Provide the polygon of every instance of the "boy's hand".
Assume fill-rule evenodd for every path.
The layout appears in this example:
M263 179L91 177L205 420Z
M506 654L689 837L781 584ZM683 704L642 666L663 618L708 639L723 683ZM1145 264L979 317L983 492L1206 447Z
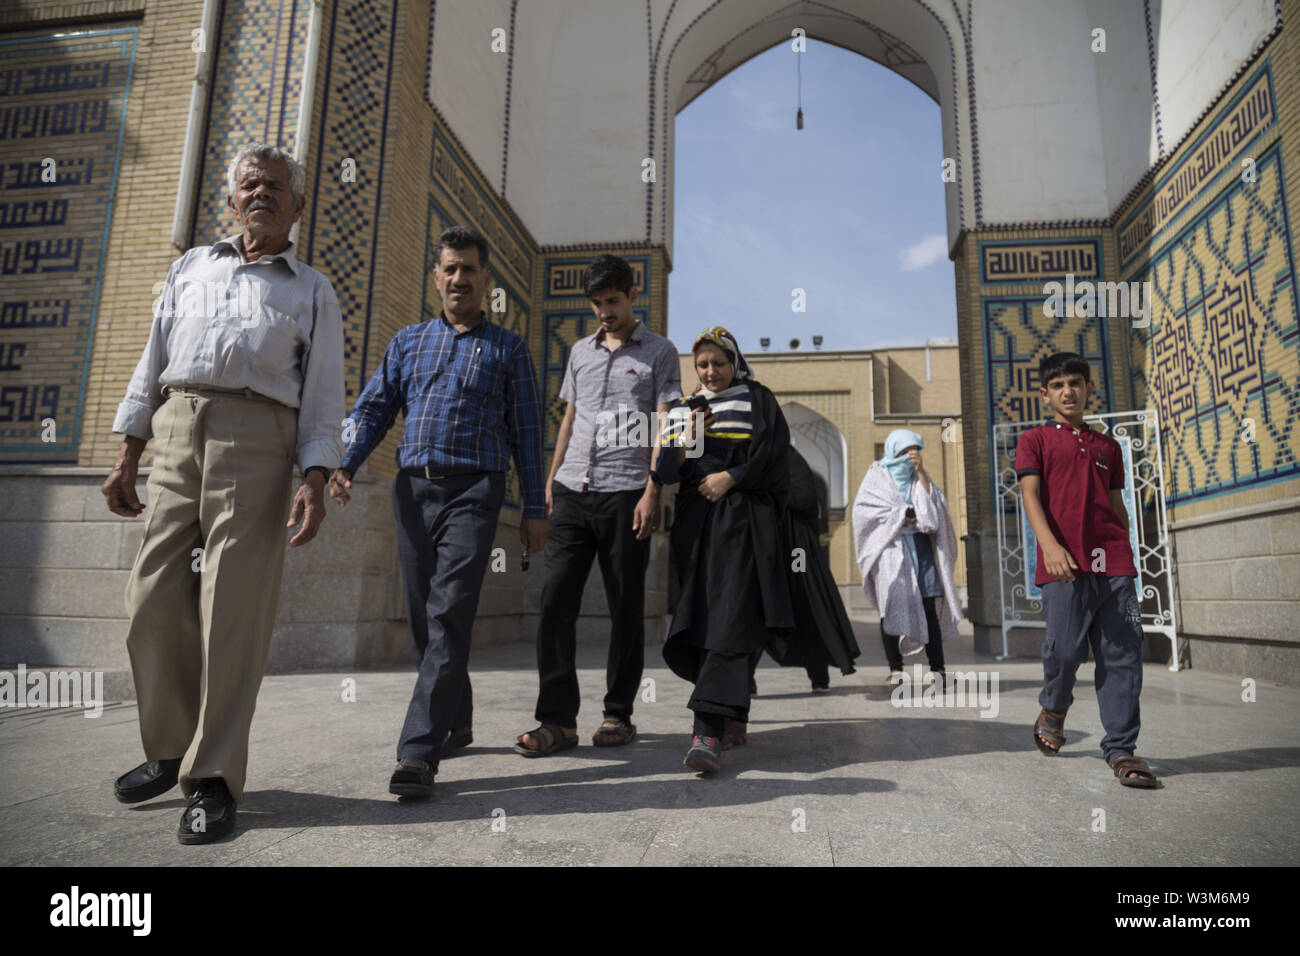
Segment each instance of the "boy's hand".
M1078 570L1078 566L1066 548L1058 544L1054 545L1044 544L1042 546L1044 565L1048 573L1058 580L1070 582L1076 579L1073 572Z

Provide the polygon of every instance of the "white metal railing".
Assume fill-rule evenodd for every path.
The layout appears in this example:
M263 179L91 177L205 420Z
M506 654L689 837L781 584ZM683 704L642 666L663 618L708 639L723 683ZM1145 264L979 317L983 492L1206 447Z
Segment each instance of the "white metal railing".
M1179 670L1174 601L1174 585L1164 487L1164 475L1158 416L1154 409L1086 416L1087 423L1118 440L1123 454L1125 473L1124 499L1129 513L1130 541L1138 574L1136 583L1144 632L1163 635L1171 641L1171 671ZM1013 628L1044 628L1041 591L1033 584L1036 570L1036 540L1026 518L1014 463L1018 435L1042 422L994 424L995 486L994 517L997 533L1002 642L1002 659L1008 656L1008 632Z

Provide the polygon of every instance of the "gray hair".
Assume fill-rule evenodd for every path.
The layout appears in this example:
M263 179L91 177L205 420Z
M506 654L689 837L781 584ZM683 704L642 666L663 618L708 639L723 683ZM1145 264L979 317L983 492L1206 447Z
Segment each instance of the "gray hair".
M237 178L239 168L245 160L252 158L268 161L277 161L283 164L289 172L291 189L295 197L303 196L305 189L305 171L290 153L277 147L260 143L251 143L241 148L235 155L228 167L227 174L228 193L233 196L237 188Z

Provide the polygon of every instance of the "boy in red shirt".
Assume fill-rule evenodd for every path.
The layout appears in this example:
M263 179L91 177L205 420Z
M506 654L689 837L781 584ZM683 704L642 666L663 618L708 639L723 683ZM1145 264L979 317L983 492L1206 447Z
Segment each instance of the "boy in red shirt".
M1043 650L1044 686L1039 699L1042 710L1034 726L1035 743L1044 755L1055 755L1065 741L1062 722L1071 703L1077 667L1086 660L1089 642L1095 659L1095 686L1105 737L1101 740L1102 754L1123 786L1152 788L1159 784L1146 762L1133 756L1140 725L1139 698L1142 681L1142 628L1135 582L1136 575L1122 494L1125 481L1121 448L1113 438L1090 429L1082 418L1094 388L1086 360L1074 353L1055 353L1040 362L1040 398L1055 414L1044 424L1020 435L1015 462L1026 514L1038 540L1036 585L1041 586L1047 631Z

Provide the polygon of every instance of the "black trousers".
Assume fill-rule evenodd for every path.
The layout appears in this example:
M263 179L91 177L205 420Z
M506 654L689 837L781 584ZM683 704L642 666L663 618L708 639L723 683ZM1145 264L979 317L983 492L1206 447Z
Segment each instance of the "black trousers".
M453 727L468 726L472 712L468 668L471 633L506 486L503 472L481 472L437 479L398 474L394 486L394 506L399 530L398 548L414 650L419 671L397 749L397 758L412 757L437 765L443 741Z
M944 671L944 661L942 643L942 636L935 605L937 598L933 597L922 598L928 631L928 641L925 649L931 671ZM899 671L903 670L903 658L898 644L899 636L886 633L882 620L881 629L882 640L890 671Z
M742 654L728 654L700 649L698 667L694 676L694 690L687 706L695 713L694 732L701 735L721 736L727 719L744 723L748 721L751 698L749 687L761 650Z
M593 562L599 559L611 620L603 716L630 719L644 669L644 595L650 540L637 541L633 529L634 508L643 494L641 490L577 493L555 482L549 534L545 550L546 569L537 639L539 690L535 716L539 722L575 727L581 701L576 669L576 625L582 598Z

